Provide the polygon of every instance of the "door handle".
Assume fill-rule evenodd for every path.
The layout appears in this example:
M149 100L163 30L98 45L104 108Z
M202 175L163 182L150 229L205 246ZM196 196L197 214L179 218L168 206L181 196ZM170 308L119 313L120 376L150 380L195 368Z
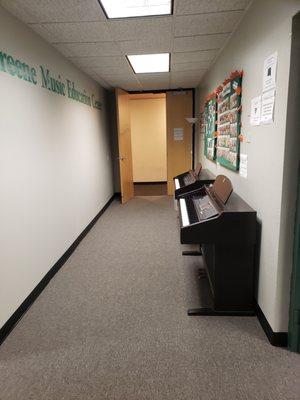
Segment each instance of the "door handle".
M117 158L122 161L127 159L127 157L121 157L123 156Z

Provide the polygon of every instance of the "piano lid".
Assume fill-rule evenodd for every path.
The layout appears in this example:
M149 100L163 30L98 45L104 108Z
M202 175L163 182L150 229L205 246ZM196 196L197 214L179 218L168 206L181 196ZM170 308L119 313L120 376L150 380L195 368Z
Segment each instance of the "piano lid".
M233 187L231 181L226 176L222 175L218 175L216 178L214 183L211 189L212 189L213 194L224 204L226 203L231 194L233 190Z

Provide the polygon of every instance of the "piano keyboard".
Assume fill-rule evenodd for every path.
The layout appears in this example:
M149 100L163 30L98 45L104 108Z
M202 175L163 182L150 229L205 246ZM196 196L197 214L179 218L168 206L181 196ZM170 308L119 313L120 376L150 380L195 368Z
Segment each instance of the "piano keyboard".
M180 188L179 180L177 178L174 180L175 186L175 188L176 190Z
M179 199L180 204L181 218L182 222L182 226L186 226L190 225L187 209L185 199Z

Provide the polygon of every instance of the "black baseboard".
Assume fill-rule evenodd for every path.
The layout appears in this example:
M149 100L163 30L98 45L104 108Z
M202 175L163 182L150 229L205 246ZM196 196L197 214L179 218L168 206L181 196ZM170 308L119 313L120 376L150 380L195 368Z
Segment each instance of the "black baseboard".
M271 327L264 314L258 304L256 304L256 311L257 317L269 341L273 346L282 347L287 347L288 341L288 333L286 332L274 332Z
M100 211L77 238L61 257L48 272L23 302L9 319L3 326L0 330L0 346L6 338L16 325L20 319L33 303L42 292L47 285L68 259L83 239L91 229L100 217L105 211L117 196L117 194L114 194Z

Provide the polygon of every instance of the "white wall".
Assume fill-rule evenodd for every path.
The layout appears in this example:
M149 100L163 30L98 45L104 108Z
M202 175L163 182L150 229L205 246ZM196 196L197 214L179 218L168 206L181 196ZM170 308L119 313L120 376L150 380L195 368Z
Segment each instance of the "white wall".
M144 182L167 181L167 164L166 141L166 98L153 98L151 99L130 99L130 106L131 138L132 148L133 182Z
M290 59L292 17L300 8L300 0L255 0L244 19L213 66L203 80L197 91L197 110L198 114L206 95L212 91L228 77L233 70L240 69L244 70L242 98L242 132L250 138L251 143L241 143L241 153L248 154L248 175L247 179L206 159L203 155L203 137L198 135L197 146L199 151L198 158L204 166L216 174L222 173L226 175L232 180L235 191L241 195L258 213L258 219L262 225L261 250L257 299L260 306L274 331L287 331L288 320L289 296L285 293L288 291L290 275L290 264L284 264L284 260L279 258L281 218L281 212L285 205L282 201L284 163L285 151L286 123ZM276 51L278 52L277 91L276 99L275 120L272 125L252 127L249 122L250 105L251 99L262 93L262 76L264 59ZM288 277L282 294L282 282L283 276Z
M17 308L105 204L113 194L113 186L110 143L106 101L106 92L97 84L81 72L36 34L0 7L0 50L22 60L38 69L40 64L49 68L54 75L61 75L62 79L74 80L78 88L94 94L104 103L102 111L55 94L41 87L40 83L34 85L0 71L0 257L0 327L5 323Z

